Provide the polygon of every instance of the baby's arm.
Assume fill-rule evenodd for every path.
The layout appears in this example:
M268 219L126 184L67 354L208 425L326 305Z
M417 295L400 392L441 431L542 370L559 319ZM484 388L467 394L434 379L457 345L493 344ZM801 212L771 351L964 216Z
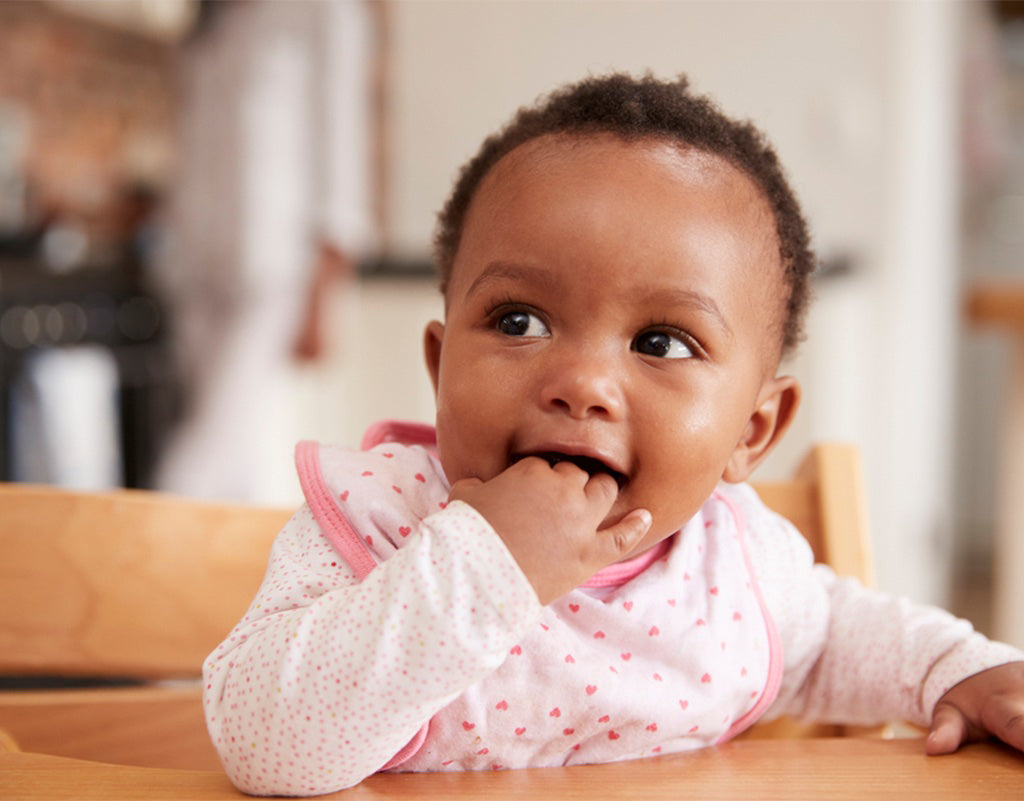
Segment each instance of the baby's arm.
M497 667L541 611L534 592L492 529L468 506L455 503L427 518L403 546L359 583L320 533L307 508L299 512L275 543L267 576L247 615L204 665L206 715L212 737L231 780L247 793L311 795L349 787L387 764L415 737L435 712Z
M867 589L854 580L837 578L829 569L818 565L813 571L828 595L828 628L815 662L795 700L797 712L813 719L859 724L871 724L900 719L922 726L930 726L942 707L941 700L967 678L967 694L973 696L975 681L989 669L1021 659L1024 654L1004 644L992 642L973 630L970 624L937 608ZM969 719L978 721L974 696ZM955 699L965 697L963 688L951 696ZM941 723L948 710L935 723Z
M788 714L814 721L871 725L899 719L931 728L935 733L926 745L930 754L953 750L965 738L989 731L1019 747L1024 668L1017 664L1024 654L1007 645L990 641L974 631L970 624L939 609L868 589L853 579L837 577L831 569L813 564L809 548L791 524L768 510L744 487L744 512L748 521L748 541L767 605L780 632L785 658L784 681L769 717Z

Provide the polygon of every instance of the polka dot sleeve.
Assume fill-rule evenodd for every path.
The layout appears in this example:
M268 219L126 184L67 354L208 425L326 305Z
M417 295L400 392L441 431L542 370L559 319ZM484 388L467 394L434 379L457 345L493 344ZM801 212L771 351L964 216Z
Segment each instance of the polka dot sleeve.
M962 680L985 669L1024 658L1023 652L979 635L969 623L935 607L866 588L856 580L839 577L827 566L811 565L809 550L794 526L764 507L749 488L736 488L749 523L748 540L767 604L782 638L785 666L782 688L766 719L786 714L817 721L862 725L901 721L928 726L934 706L943 693Z
M1024 658L1024 654L1003 644L991 642L973 630L970 623L933 606L915 603L908 599L870 590L850 578L839 578L827 567L817 566L818 578L828 591L830 600L829 629L818 659L798 697L798 713L818 720L869 725L895 720L928 726L935 703L954 683L989 667Z
M206 715L210 731L230 779L241 789L252 794L313 795L349 787L382 767L409 744L431 717L468 687L495 670L542 611L534 591L496 533L473 508L458 502L424 519L409 541L359 583L332 550L307 509L300 511L276 540L265 581L246 616L204 665Z

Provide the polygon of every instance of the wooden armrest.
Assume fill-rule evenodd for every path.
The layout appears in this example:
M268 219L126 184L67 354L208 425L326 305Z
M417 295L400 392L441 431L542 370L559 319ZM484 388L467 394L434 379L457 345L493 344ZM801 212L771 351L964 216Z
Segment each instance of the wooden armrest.
M220 764L208 735L203 714L200 684L196 683L186 687L157 685L136 687L63 690L0 691L0 730L8 734L14 749L91 760L146 767L220 770Z
M7 730L0 728L0 753L4 752L11 753L19 752L21 750L14 738Z

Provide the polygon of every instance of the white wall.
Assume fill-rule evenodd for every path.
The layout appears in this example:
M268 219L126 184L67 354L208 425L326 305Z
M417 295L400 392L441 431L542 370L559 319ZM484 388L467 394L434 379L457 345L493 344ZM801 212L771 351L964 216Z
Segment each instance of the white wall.
M756 120L775 143L803 201L822 256L850 255L857 272L822 284L808 329L811 338L791 367L805 383L808 395L797 427L764 474L786 472L809 441L828 438L855 439L864 451L880 585L928 601L944 602L950 488L952 341L955 325L956 201L954 146L958 7L951 3L761 2L417 2L393 3L392 157L389 213L394 251L422 256L428 247L433 221L460 163L519 105L565 81L616 67L668 76L686 72L697 89L714 95L727 112ZM363 412L380 411L394 397L405 397L401 415L430 420L429 390L417 357L407 368L419 371L415 390L409 388L404 370L380 374L375 359L393 359L399 348L378 316L387 304L365 304L354 312L367 374L350 384L366 405L348 419L358 429ZM427 319L440 306L430 289L410 284L403 293L411 306L394 320L412 330L412 317Z

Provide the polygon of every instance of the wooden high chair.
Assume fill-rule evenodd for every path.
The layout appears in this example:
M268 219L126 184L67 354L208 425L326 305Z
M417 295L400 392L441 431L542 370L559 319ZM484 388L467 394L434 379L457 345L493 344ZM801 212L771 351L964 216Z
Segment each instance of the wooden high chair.
M772 482L754 482L754 487L766 505L790 520L810 543L816 562L830 565L839 575L855 577L867 586L874 586L874 569L860 454L856 446L843 443L822 443L814 446L805 457L792 479Z
M220 768L206 732L198 678L203 660L243 615L261 582L272 540L291 511L199 502L152 492L125 490L106 493L82 493L37 486L0 484L0 686L30 686L43 677L58 677L92 685L70 689L0 689L0 730L6 730L22 750L143 766Z
M6 731L22 750L122 764L169 768L220 769L203 721L199 676L202 661L243 615L262 580L272 539L289 517L290 511L204 503L147 491L84 493L35 486L0 484L0 681L15 688L0 690L0 731ZM808 537L819 560L832 564L839 572L871 580L867 530L856 449L846 445L818 445L794 480L757 485L767 503L794 521ZM54 689L16 689L30 676L88 680L92 686ZM119 686L96 686L97 680L123 683Z

